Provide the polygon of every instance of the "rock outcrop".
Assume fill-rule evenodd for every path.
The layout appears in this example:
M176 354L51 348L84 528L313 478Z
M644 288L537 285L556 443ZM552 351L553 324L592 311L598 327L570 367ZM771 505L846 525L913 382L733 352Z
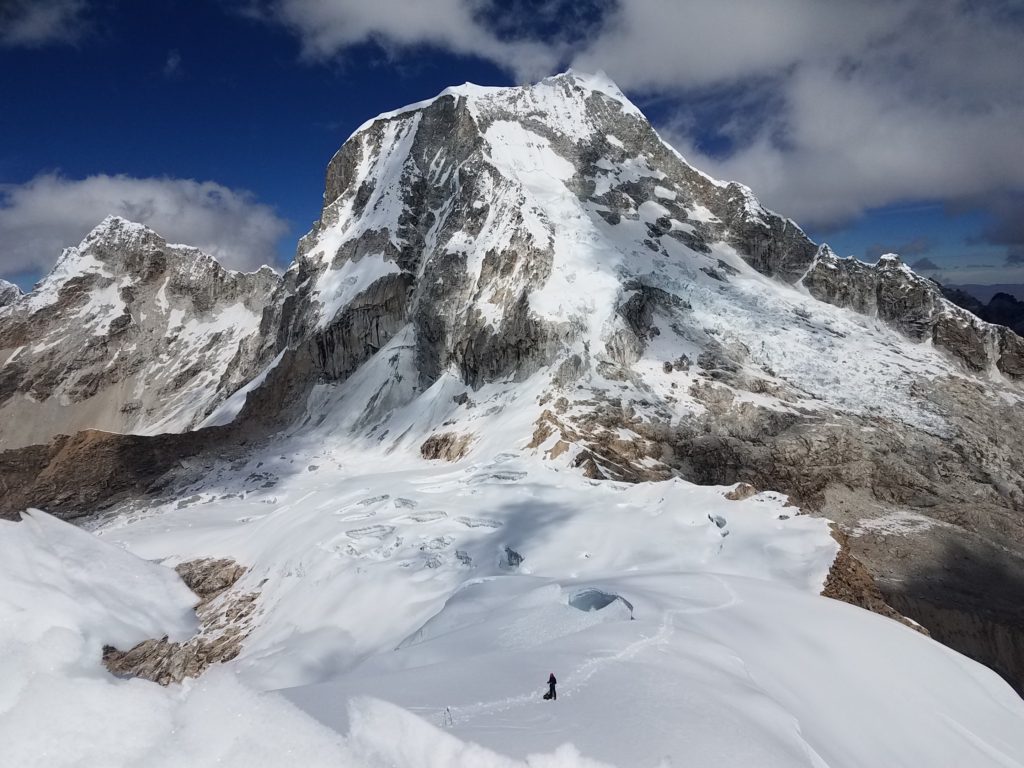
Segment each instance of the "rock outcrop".
M174 433L151 436L125 435L89 430L70 436L59 436L48 444L0 451L0 519L18 519L19 512L30 507L42 507L55 516L70 520L96 514L126 499L173 494L180 483L194 480L227 457L241 455L245 447L230 429L208 428L196 432Z
M243 640L252 630L257 611L259 592L236 593L231 590L247 570L230 559L203 559L179 564L175 569L189 588L200 598L196 613L200 621L200 632L193 638L183 643L171 642L167 638L147 640L124 652L111 646L104 647L103 662L109 671L119 677L136 677L166 685L197 677L210 665L232 660L241 652Z
M7 281L0 279L0 309L16 302L22 295L21 290L15 285Z
M931 634L923 626L906 618L885 601L884 596L867 569L849 550L849 535L833 528L833 536L840 545L840 549L826 579L821 595L851 604L898 621L926 635Z

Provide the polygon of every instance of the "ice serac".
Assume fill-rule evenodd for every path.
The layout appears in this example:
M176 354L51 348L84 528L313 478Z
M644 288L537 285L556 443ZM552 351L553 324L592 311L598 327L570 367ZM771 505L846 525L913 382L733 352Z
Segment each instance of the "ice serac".
M108 217L76 247L66 249L52 272L28 294L17 298L0 315L0 449L46 442L55 434L70 434L85 428L145 434L180 431L196 426L213 407L252 377L246 345L257 333L264 308L279 277L268 268L251 274L232 273L196 248L169 244L149 228L115 217Z

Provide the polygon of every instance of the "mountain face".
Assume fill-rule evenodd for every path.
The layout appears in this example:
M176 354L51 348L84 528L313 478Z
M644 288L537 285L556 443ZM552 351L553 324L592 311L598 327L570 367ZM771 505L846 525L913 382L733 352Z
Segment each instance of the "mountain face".
M208 411L251 377L246 346L257 335L262 312L279 279L269 268L253 274L231 273L195 248L168 244L151 230L111 216L90 233L79 246L65 250L54 270L30 294L15 297L0 310L0 449L46 442L55 435L86 428L147 434L198 427Z
M15 285L0 278L0 307L6 306L15 302L22 294L21 290Z
M711 285L735 267L712 254L712 244L722 243L730 260L788 280L800 277L817 249L794 224L762 209L743 186L717 183L692 168L658 138L644 117L608 82L568 74L524 89L455 88L424 105L377 118L358 131L329 163L322 216L302 242L280 290L278 336L268 340L264 361L285 350L296 350L317 379L341 382L400 333L408 340L394 365L409 366L416 376L404 381L406 400L452 372L471 388L512 377L522 381L543 367L562 366L561 380L578 377L595 365L626 367L640 356L649 329L630 326L634 307L642 320L665 293L655 283L685 277L673 260L699 258L692 266Z
M420 104L372 119L353 134L328 164L322 212L284 275L228 273L195 249L167 244L154 233L119 219L107 219L33 291L0 311L0 447L27 446L84 428L136 433L132 436L84 434L0 455L0 470L17 479L0 510L10 515L31 504L74 518L113 505L111 514L144 515L144 505L206 494L215 480L242 496L277 487L294 470L251 461L253 440L277 456L291 450L317 468L328 458L303 453L341 444L380 463L445 459L495 478L514 476L499 457L515 454L592 481L688 481L788 494L803 510L833 519L872 593L850 599L914 618L937 638L990 665L1024 690L1024 608L1011 585L1024 585L1024 430L1020 430L1024 342L1009 330L989 325L943 299L937 287L891 257L869 266L818 247L792 222L765 209L743 185L715 181L689 165L659 137L641 113L607 79L570 73L520 88L456 87ZM389 525L365 525L370 539L390 536Z
M744 187L717 183L692 169L656 136L643 116L610 83L569 75L523 89L456 88L413 110L379 118L358 131L329 164L323 216L300 245L296 264L285 279L295 278L298 310L287 326L287 343L314 338L316 367L330 379L345 378L364 355L381 347L402 328L410 328L418 389L428 389L444 372L455 371L472 388L511 376L523 379L543 367L587 357L621 366L642 347L623 309L653 272L671 275L674 252L706 255L702 268L714 275L711 244L724 243L763 272L795 280L808 266L815 250L797 226L761 209ZM388 309L374 313L373 329L359 322L366 302ZM342 329L355 343L337 337Z
M852 259L839 259L826 246L800 281L815 298L839 306L849 307L860 313L875 315L895 327L914 342L930 342L951 354L969 371L984 372L994 368L1013 379L1024 377L1024 340L1008 327L988 323L944 297L940 286L928 279L917 275L892 254L885 256L874 266Z

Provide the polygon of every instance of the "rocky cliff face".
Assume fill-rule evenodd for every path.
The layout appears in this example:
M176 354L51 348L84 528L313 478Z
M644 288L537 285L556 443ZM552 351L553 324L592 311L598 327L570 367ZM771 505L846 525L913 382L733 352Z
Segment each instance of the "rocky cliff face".
M231 273L195 248L169 244L149 229L111 216L91 232L79 246L67 249L52 272L31 293L16 298L0 311L0 447L7 448L44 442L56 434L69 434L84 428L144 434L189 429L199 425L210 409L253 376L244 344L258 332L261 315L279 278L269 269L252 274Z
M951 580L940 562L949 551L981 564L1002 550L1004 572L1024 584L1024 476L1021 469L1024 342L1012 332L986 324L944 300L935 286L891 258L870 266L818 249L794 223L763 208L745 187L705 177L663 143L640 112L608 80L569 73L521 88L460 87L363 125L329 162L322 213L280 282L268 273L234 275L133 225L111 219L66 257L43 286L0 314L2 416L25 404L31 425L18 433L23 444L54 433L56 405L94 403L100 428L144 432L188 429L202 423L231 426L175 437L102 437L102 473L121 494L167 493L202 480L196 467L216 454L243 455L243 441L284 431L315 443L338 439L437 460L459 460L498 451L522 450L595 478L637 481L681 476L701 483L745 483L790 494L804 509L832 517L847 535L847 548L899 609L1022 683L1024 670L1004 639L1024 636L1021 612L1003 601L968 615L973 587ZM0 459L17 474L17 504L43 504L70 517L93 508L104 495L59 487L68 463L89 449L82 438ZM179 450L196 457L187 468L176 465ZM72 326L74 344L57 341Z
M20 298L22 294L21 290L15 285L7 281L0 279L0 308L7 306L12 304Z

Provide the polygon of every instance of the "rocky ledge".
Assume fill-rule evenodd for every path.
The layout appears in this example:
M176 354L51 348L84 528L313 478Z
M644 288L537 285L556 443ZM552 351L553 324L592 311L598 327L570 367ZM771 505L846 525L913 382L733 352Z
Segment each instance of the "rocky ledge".
M243 641L252 630L259 597L259 592L241 593L232 589L246 572L246 568L230 559L201 559L182 563L175 568L185 583L201 600L196 609L201 628L196 636L184 643L172 642L167 638L146 640L125 652L110 646L104 648L103 661L109 671L119 677L137 677L165 685L197 677L212 664L233 660L240 653Z

